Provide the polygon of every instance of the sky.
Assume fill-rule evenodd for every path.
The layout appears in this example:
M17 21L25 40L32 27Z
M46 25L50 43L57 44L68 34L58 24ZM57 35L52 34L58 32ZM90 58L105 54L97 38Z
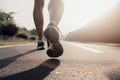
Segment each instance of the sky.
M104 16L105 15L107 15L115 6L118 2L120 0L63 0L65 5L65 8L63 16L58 26L59 26L59 27L63 34L66 34L74 30L79 29L83 27L87 24L96 20ZM35 28L34 22L33 19L33 12L34 0L0 0L0 9L6 12L15 12L17 13L13 15L13 16L17 24L18 25L22 27L26 27L29 30ZM45 0L44 15L44 30L49 22L49 19L48 14L47 5L49 1L50 0Z

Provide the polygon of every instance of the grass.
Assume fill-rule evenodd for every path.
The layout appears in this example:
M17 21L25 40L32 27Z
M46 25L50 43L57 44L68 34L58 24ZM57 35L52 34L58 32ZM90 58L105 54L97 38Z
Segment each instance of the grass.
M2 40L0 40L0 46L6 45L10 45L21 44L25 44L32 43L36 43L36 41L26 40L21 39L17 39L13 38L15 39Z

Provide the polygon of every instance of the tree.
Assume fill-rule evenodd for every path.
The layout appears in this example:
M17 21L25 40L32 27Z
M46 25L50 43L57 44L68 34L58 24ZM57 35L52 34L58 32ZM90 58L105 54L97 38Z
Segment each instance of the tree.
M9 36L12 37L17 34L18 30L18 26L17 28L16 25L12 23L7 23L9 24L5 24L0 27L1 35Z
M26 34L22 33L16 35L17 38L21 38L27 40L28 38L28 36Z
M16 13L14 12L6 13L1 11L0 9L0 21L5 22L13 22L13 18L12 15Z
M4 16L3 12L0 11L0 21L4 21Z
M37 35L37 31L35 29L31 29L33 30L30 30L30 34L33 35Z
M0 10L0 35L8 36L12 37L17 34L18 30L18 28L14 22L13 19L12 14L13 16L14 12L7 13Z

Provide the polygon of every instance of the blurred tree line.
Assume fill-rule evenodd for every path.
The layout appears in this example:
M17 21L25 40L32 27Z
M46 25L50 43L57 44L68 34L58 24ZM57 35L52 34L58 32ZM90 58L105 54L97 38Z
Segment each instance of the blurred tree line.
M0 10L0 40L5 40L15 37L15 38L19 38L27 40L29 39L30 40L36 40L37 38L37 33L35 29L31 30L28 31L26 28L21 28L16 25L14 19L12 15L16 13L13 12L7 13Z

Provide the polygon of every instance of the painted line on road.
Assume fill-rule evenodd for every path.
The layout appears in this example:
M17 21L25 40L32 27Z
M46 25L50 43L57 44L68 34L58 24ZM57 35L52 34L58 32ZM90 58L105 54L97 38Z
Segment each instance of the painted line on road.
M0 48L5 48L14 47L27 46L35 44L33 43L29 44L24 44L12 45L8 45L0 46Z
M93 52L98 53L103 53L103 51L98 50L91 48L79 45L76 45L79 47Z
M104 53L104 52L99 50L88 47L84 46L81 46L81 44L75 44L75 46L88 50L96 53Z

